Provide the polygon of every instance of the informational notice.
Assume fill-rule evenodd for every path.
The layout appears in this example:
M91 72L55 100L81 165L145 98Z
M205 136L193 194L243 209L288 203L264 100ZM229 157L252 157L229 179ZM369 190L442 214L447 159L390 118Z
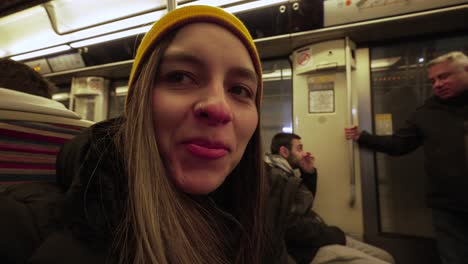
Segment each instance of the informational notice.
M309 113L331 113L335 112L335 75L328 75L326 76L318 76L309 77L307 81L308 82L309 96Z

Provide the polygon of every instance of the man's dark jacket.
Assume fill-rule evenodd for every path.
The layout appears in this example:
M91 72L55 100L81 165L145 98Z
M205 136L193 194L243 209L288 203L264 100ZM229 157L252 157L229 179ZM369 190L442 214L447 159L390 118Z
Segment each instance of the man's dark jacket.
M468 212L468 196L466 192L468 186L468 91L452 99L444 100L434 96L428 99L424 105L417 109L406 122L405 126L399 129L392 136L374 136L364 131L358 141L360 145L374 150L392 155L402 155L417 149L420 145L424 145L425 167L428 178L428 187L427 202L430 207L437 209L451 210Z
M311 191L305 186L304 182L301 178L288 175L288 173L281 169L270 164L265 163L265 173L269 181L270 186L269 203L270 207L269 214L270 221L281 226L286 226L284 237L288 254L298 263L310 263L315 256L319 248L323 246L335 244L345 245L346 241L344 232L336 227L326 225L322 219L312 210L312 206L314 198ZM278 210L278 208L288 208L288 210Z

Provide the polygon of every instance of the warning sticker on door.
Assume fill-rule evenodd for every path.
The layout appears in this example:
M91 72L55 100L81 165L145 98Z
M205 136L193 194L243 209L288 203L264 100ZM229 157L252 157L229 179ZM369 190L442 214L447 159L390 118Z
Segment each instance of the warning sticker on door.
M390 114L376 114L375 117L375 124L376 134L379 135L392 135L393 133L392 119L392 115Z

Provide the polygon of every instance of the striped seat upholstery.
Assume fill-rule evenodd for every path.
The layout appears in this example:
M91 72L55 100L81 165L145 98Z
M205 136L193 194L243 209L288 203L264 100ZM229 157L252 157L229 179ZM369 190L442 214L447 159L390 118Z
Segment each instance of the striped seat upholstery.
M57 102L43 98L0 88L0 183L6 183L36 181L55 181L55 165L56 157L62 144L76 135L83 129L92 124L90 121L81 120L79 116L65 108L64 106Z

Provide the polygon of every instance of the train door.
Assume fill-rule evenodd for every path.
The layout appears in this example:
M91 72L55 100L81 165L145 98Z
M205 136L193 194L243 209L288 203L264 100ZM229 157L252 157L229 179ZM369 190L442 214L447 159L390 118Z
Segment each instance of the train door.
M425 199L426 189L426 176L424 170L423 150L420 148L414 152L403 156L395 157L362 149L360 151L360 160L363 194L364 224L364 234L366 240L389 250L395 257L398 263L440 263L433 234L431 209L427 208ZM359 101L359 124L361 128L379 135L391 134L394 130L401 126L413 111L432 95L430 82L427 78L425 62L449 51L459 50L466 53L468 49L468 36L457 36L459 37L438 38L377 46L366 49L361 49L358 53L364 61L367 55L370 62L368 75L370 82L368 86L362 86L357 89Z

